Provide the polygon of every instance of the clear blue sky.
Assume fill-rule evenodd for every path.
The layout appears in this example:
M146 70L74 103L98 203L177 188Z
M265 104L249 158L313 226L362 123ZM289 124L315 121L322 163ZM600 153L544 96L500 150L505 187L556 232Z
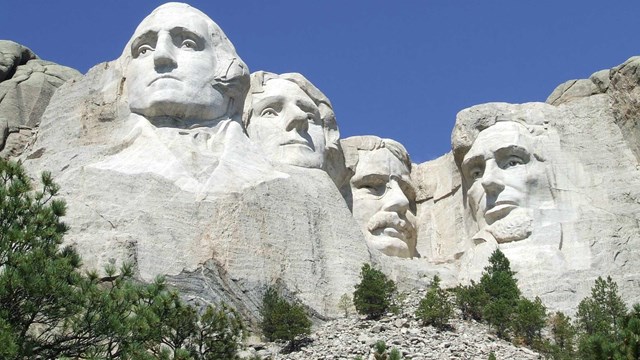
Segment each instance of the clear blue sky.
M397 139L406 146L415 162L423 162L446 153L450 147L450 134L457 112L472 105L494 101L514 102L544 101L555 87L566 80L586 77L598 70L615 66L640 53L639 28L640 0L546 0L483 0L345 1L285 1L271 0L219 1L209 0L188 2L207 14L222 27L251 71L301 72L331 99L343 137L370 134ZM51 1L5 0L0 8L0 38L23 43L41 57L85 72L94 65L117 58L137 25L160 1L107 0L101 1Z

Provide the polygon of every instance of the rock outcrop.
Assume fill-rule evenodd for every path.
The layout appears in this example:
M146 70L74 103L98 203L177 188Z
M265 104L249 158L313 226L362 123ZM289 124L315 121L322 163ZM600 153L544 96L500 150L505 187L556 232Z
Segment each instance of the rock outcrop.
M108 265L117 267L125 262L133 263L140 279L147 281L162 275L181 289L185 297L209 303L223 301L230 303L250 319L256 319L262 295L268 286L277 286L287 297L300 300L317 319L335 316L340 295L353 291L362 263L370 261L370 255L360 231L332 179L321 169L272 163L245 134L241 121L242 97L248 86L248 70L220 29L205 15L187 5L171 3L158 9L142 23L119 59L95 66L83 77L62 86L56 93L42 118L37 139L25 158L25 166L35 172L50 170L62 188L61 193L68 205L66 221L72 227L65 240L79 250L87 267L99 270ZM206 63L212 73L221 75L215 79L214 92L203 99L195 99L181 87L184 79L197 83L200 72L193 74L181 67L173 67L172 61L187 61L191 48L173 58L162 58L160 67L144 57L155 52L170 51L146 40L146 26L161 19L160 26L178 26L171 34L186 30L179 24L206 24L195 44L195 50L218 46L217 61ZM135 63L138 78L125 75ZM165 97L167 89L171 90L171 97Z
M29 49L12 41L0 40L0 158L14 158L20 155L31 138L55 90L65 82L70 79L80 76L79 72L71 68L40 59Z
M353 291L362 263L373 262L405 290L422 287L437 273L446 287L478 278L491 252L499 247L509 258L526 297L540 296L550 310L573 312L597 276L613 276L628 303L640 302L640 127L637 120L640 113L640 58L632 58L616 68L595 72L589 79L573 80L560 85L544 103L478 105L459 112L452 137L453 151L435 160L413 165L401 144L372 136L339 141L338 125L328 98L300 74L251 73L221 29L206 15L186 4L170 3L158 8L140 24L118 59L95 66L83 77L73 70L38 59L30 50L10 42L0 42L0 157L19 157L32 175L47 170L53 174L69 207L65 221L72 227L65 241L78 249L87 268L99 269L131 262L144 282L163 275L193 301L230 303L250 319L257 320L262 295L268 286L276 286L287 298L300 300L317 320L337 316L339 296Z
M453 152L433 161L418 165L413 176L424 190L419 201L420 235L417 243L430 243L432 261L449 261L457 264L459 280L465 282L478 277L490 253L499 247L510 260L525 296L540 296L551 309L574 312L580 300L589 294L589 287L597 276L611 276L619 285L624 298L631 304L639 301L640 274L634 264L640 248L640 181L637 146L638 128L633 109L637 104L635 67L636 57L621 66L597 72L588 79L571 81L560 85L545 103L510 104L498 103L478 105L462 111L458 114L452 140Z

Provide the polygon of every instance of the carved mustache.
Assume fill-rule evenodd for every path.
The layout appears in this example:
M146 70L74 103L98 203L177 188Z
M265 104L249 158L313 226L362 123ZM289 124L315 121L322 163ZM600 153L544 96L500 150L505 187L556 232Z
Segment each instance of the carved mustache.
M394 212L379 212L374 215L369 221L367 227L367 231L372 232L378 229L383 229L389 227L396 229L404 235L406 239L410 238L415 233L415 229L412 223L407 220L400 217L398 213Z

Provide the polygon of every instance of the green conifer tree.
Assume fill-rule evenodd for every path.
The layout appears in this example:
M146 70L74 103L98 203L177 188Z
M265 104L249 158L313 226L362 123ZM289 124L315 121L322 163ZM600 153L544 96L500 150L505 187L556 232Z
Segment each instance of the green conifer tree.
M553 359L560 360L568 360L575 359L575 343L576 329L572 324L570 318L561 312L557 312L550 317L549 322L552 342L550 350L550 353Z
M512 326L515 336L520 337L523 341L525 345L532 347L532 346L541 344L542 338L541 332L546 324L546 309L539 297L536 297L534 301L522 297L517 301L512 320Z
M354 305L358 313L365 315L371 319L377 319L387 312L392 304L393 297L396 292L396 287L394 282L386 277L381 271L373 268L368 264L363 264L360 275L361 281L356 285L356 289L353 297Z
M440 278L436 275L435 275L426 295L420 302L415 314L421 321L423 325L430 325L442 330L443 329L447 328L449 320L453 312L453 307L445 290L440 288Z
M517 281L514 276L516 273L511 270L509 261L503 253L497 248L489 258L489 264L484 270L480 283L487 296L487 302L483 308L483 318L495 329L498 336L502 338L506 338L512 315L516 307L517 302L520 296L520 291L517 286Z
M287 349L289 351L295 350L298 344L297 340L300 335L310 335L311 323L303 307L298 304L292 304L280 296L275 288L271 287L264 294L261 312L262 318L260 325L263 335L270 341L282 340L288 342Z
M622 345L625 322L627 315L627 309L618 292L617 284L608 276L606 280L599 276L591 290L591 296L584 299L580 302L576 316L577 325L581 332L579 343L579 353L582 358L589 359L612 358Z
M105 269L106 276L100 277L94 272L85 275L80 269L81 259L73 249L60 246L67 227L60 219L65 213L65 202L55 197L59 189L48 172L41 175L42 191L32 192L30 180L20 165L0 159L0 359L48 359L71 358L122 359L205 359L234 358L243 327L237 314L223 306L221 311L207 310L203 316L198 315L195 309L182 303L177 293L170 291L161 277L149 285L133 281L133 268L125 264L117 271L112 267Z

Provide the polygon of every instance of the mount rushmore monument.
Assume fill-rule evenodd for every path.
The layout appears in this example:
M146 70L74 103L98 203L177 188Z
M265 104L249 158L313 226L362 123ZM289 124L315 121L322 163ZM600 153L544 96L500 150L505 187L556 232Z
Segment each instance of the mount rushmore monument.
M228 302L249 317L256 317L262 295L268 286L277 286L287 297L299 300L319 320L339 315L339 297L354 290L362 263L372 262L405 289L425 286L436 273L448 287L478 279L491 253L499 247L510 260L525 296L539 296L550 309L573 312L599 275L612 275L628 303L640 302L640 64L640 58L632 58L618 67L559 85L544 103L509 104L497 103L481 104L458 112L451 138L452 152L421 164L412 163L402 143L372 135L340 139L340 119L327 96L300 73L277 74L262 70L251 73L223 31L209 16L186 4L170 3L158 7L140 23L118 59L97 65L83 75L74 70L38 59L29 49L8 41L0 42L0 155L21 161L32 175L50 170L68 204L66 243L78 248L87 268L98 269L132 262L138 278L148 282L161 274L193 301Z

